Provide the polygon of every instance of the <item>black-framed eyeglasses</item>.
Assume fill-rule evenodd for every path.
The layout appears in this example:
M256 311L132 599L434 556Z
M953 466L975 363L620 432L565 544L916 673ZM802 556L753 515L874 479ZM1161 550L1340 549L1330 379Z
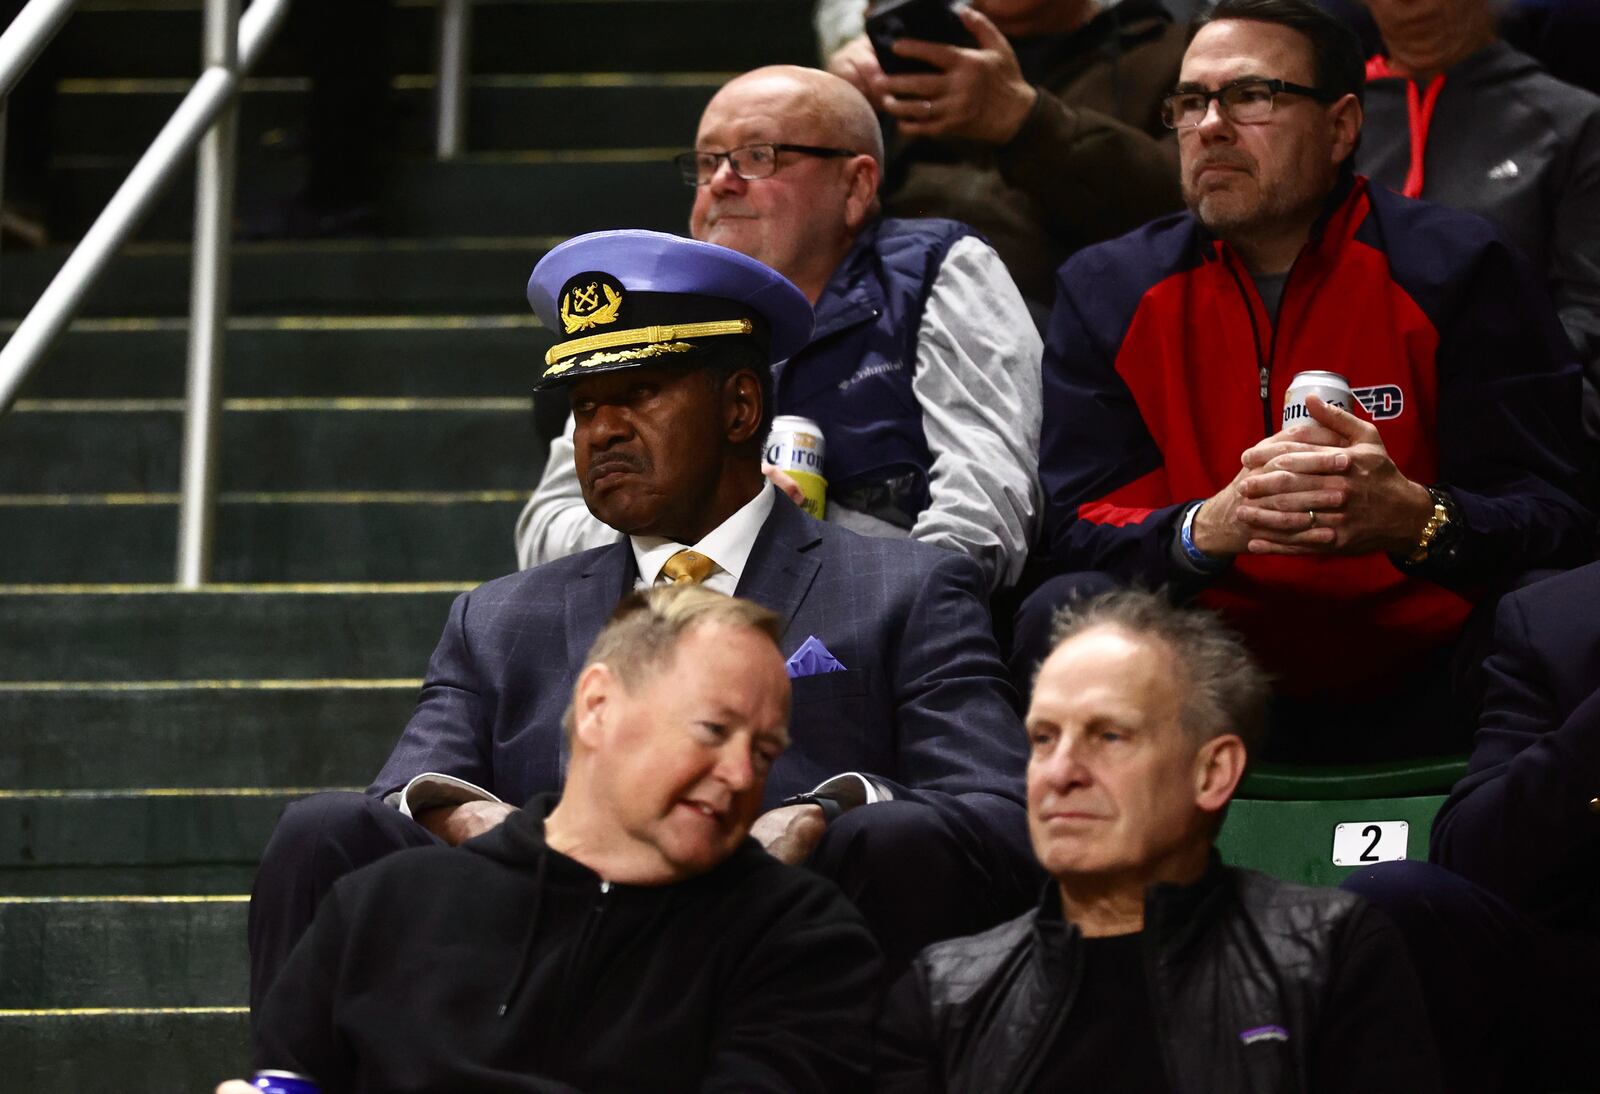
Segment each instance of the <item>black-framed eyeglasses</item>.
M782 143L756 143L724 152L688 151L673 157L685 184L696 187L706 185L712 180L722 160L726 159L737 176L746 180L756 180L772 176L778 168L778 152L788 152L824 158L840 158L859 154L849 149Z
M1198 127L1208 114L1210 102L1216 99L1224 116L1236 124L1262 124L1271 116L1276 95L1285 93L1308 97L1323 103L1331 103L1339 97L1326 91L1277 79L1246 79L1230 83L1213 91L1179 91L1171 93L1162 100L1162 121L1168 128L1179 129Z

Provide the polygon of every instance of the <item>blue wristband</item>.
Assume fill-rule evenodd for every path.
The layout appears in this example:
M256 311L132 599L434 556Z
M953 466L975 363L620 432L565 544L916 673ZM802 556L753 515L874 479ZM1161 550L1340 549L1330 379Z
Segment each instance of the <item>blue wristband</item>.
M1187 559L1199 569L1208 573L1219 572L1229 566L1229 559L1213 557L1197 547L1193 539L1192 528L1196 515L1204 502L1195 502L1190 505L1183 518L1180 529L1180 543Z

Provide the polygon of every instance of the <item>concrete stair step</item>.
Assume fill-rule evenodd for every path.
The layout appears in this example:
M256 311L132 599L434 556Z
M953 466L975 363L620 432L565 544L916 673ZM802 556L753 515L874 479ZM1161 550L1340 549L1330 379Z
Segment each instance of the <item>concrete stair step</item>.
M230 397L263 398L299 396L450 397L526 395L552 337L527 310L521 315L388 315L235 317L229 321L224 354L224 388ZM66 333L22 389L21 399L184 398L186 382L187 318L122 318L78 320ZM8 337L16 323L0 324L0 338Z
M0 723L8 727L6 748L0 752L0 785L17 790L58 789L80 790L140 786L186 787L366 785L383 764L415 706L420 688L420 667L411 679L143 681L92 683L52 681L0 684Z
M531 269L562 236L524 237L507 233L471 238L339 240L316 242L239 243L234 248L229 313L247 316L370 314L377 307L388 313L530 315L524 292ZM87 296L82 316L188 316L192 258L187 242L132 244L110 265L101 283ZM32 252L7 252L0 284L0 315L16 317L27 313L71 252L60 245Z
M657 71L665 59L685 70L742 70L770 63L816 64L809 0L480 0L475 3L471 63L475 73L583 72L602 64L611 71ZM64 75L193 77L198 68L200 29L199 0L98 0L70 20L57 39ZM398 2L388 42L393 65L399 72L426 73L436 69L437 4ZM262 75L305 72L301 42L287 25L263 58L257 72Z
M0 1011L28 1008L173 1007L239 1006L248 999L248 970L245 934L247 899L244 895L183 896L0 897Z
M440 635L451 600L469 583L352 585L212 586L195 593L161 585L0 586L0 633L6 634L8 656L0 661L0 680L122 681L240 679L419 678Z
M629 227L685 231L692 195L669 160L690 139L674 132L668 144L658 147L472 154L455 161L408 160L397 167L382 205L385 232L399 236L466 236L578 234L597 230ZM51 173L52 196L51 231L65 239L77 238L91 225L126 177L133 163L128 158L93 156L58 160ZM153 207L137 236L144 240L187 239L193 230L193 174L185 174ZM281 181L267 188L288 193L293 186Z
M461 399L228 399L222 416L218 486L221 491L438 491L531 489L542 461L532 424L532 398L473 398ZM178 488L183 428L183 400L20 400L0 431L0 494L88 494L174 491Z
M528 493L528 491L260 494L224 493L219 497L212 580L231 583L339 582L448 582L475 583L516 569L511 530ZM83 582L158 583L173 580L176 555L177 495L176 494L0 499L0 581L30 584Z
M118 894L139 895L225 895L249 892L255 875L256 863L253 859L245 862L77 866L42 866L0 869L0 894L11 896L45 896Z
M599 73L475 76L469 91L467 149L473 152L537 149L592 149L691 144L701 110L732 72ZM184 79L77 79L62 82L54 129L63 136L54 149L55 155L139 156L175 110L192 82ZM310 81L300 77L264 77L247 79L240 107L240 154L247 163L262 156L281 155L285 135L304 131ZM395 79L392 98L401 123L393 144L415 154L432 151L435 77L412 75Z
M222 1078L249 1074L248 1014L243 1006L214 1008L95 1008L55 1010L33 1008L17 1011L0 1011L0 1060L4 1061L8 1094L82 1094L110 1090L206 1092Z
M255 863L284 805L318 788L188 787L126 790L54 790L0 791L0 891L6 891L5 876L10 872L53 868L241 866Z

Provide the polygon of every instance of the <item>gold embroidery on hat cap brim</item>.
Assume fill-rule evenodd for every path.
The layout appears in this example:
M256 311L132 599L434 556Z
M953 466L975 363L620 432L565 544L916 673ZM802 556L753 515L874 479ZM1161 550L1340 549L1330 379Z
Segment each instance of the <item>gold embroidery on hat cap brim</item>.
M570 361L553 365L544 372L542 379L558 375L574 367L586 368L601 364L618 363L644 359L671 353L681 353L688 352L696 348L692 344L681 342L661 343L611 353L598 353L583 361Z
M561 360L594 350L605 350L621 346L670 342L677 340L730 335L749 335L754 331L753 323L747 319L682 324L658 325L603 333L556 344L547 351L545 358L547 364L552 365Z

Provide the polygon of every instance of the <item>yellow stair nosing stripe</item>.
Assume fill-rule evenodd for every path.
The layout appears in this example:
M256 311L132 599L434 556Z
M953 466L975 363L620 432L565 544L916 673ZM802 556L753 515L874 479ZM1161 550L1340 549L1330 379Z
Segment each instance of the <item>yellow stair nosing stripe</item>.
M479 74L470 77L469 88L545 90L559 88L603 89L608 88L718 87L739 73L714 71L616 72ZM57 91L63 95L183 95L193 87L194 79L183 77L74 77L57 81ZM242 94L285 93L304 93L312 87L309 76L247 76L241 83ZM435 91L438 77L431 73L402 73L391 77L390 89L404 91Z
M524 414L533 408L531 396L431 397L333 396L329 397L245 397L224 399L221 408L228 413L297 412L404 412L489 411ZM188 404L185 398L32 398L16 400L12 411L21 414L58 413L182 413Z
M412 491L346 491L226 491L217 495L218 505L327 505L350 506L391 505L432 505L524 504L528 496L526 491L514 490ZM177 506L182 496L175 492L123 493L0 494L0 507L31 508L95 506L110 507Z
M248 1015L248 1006L193 1006L189 1007L107 1007L0 1009L0 1020L47 1017L103 1017L177 1015Z
M137 894L105 894L99 895L18 896L0 896L0 906L67 904L165 904L248 903L250 894L181 894L159 895Z
M264 583L260 584L224 583L206 585L196 590L166 583L36 583L0 584L0 595L137 595L172 594L279 595L420 594L464 592L477 588L478 582L397 582L393 583Z
M292 254L299 257L308 254L357 253L435 252L453 250L513 251L520 252L549 250L569 237L561 235L503 236L463 236L444 236L375 238L366 237L314 240L236 242L232 249L235 258L269 254ZM168 256L188 259L193 250L189 242L171 241L131 242L121 250L123 254L133 258Z
M285 796L304 796L331 790L361 793L365 787L339 786L317 786L313 787L243 787L229 788L207 787L182 788L178 787L95 789L38 789L22 790L0 789L0 801L41 800L95 800L177 798L263 798Z
M226 327L231 331L274 332L395 330L416 331L510 330L543 328L537 317L529 313L481 314L438 313L419 315L338 315L230 316ZM189 326L187 317L124 317L76 318L66 333L186 332ZM2 319L0 323L0 332L13 332L21 324L19 319ZM448 362L453 367L471 367L473 360Z
M422 678L304 678L300 679L213 679L133 681L55 680L0 681L0 694L80 692L237 691L379 691L384 690L407 691L421 688Z

